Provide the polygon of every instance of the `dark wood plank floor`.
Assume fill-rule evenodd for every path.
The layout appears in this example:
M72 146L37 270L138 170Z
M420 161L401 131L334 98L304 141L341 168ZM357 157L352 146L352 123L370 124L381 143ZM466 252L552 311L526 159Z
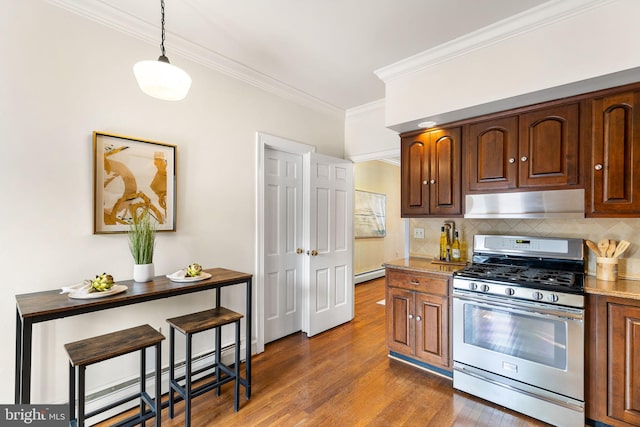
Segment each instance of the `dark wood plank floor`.
M376 303L384 298L384 278L356 285L355 320L311 338L300 332L266 345L264 353L254 356L252 398L248 402L242 398L240 412L234 413L233 406L232 384L224 385L222 395L216 398L214 391L193 399L192 425L197 427L218 425L237 426L477 426L497 427L506 426L548 426L541 422L458 391L454 391L450 380L388 358L388 351L385 345L384 306ZM167 409L163 410L163 426L171 427L184 425L183 402L177 405L177 416L169 421ZM99 425L108 426L118 419L115 418Z

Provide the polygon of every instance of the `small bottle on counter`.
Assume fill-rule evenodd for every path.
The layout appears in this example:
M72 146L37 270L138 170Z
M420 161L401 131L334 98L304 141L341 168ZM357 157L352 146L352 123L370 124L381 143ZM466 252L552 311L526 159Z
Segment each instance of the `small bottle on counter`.
M444 226L441 227L441 232L439 246L439 259L442 260L446 260L447 255L448 237Z
M451 260L455 262L456 262L460 261L461 257L461 245L459 239L458 230L455 230L454 235L454 240L451 246Z

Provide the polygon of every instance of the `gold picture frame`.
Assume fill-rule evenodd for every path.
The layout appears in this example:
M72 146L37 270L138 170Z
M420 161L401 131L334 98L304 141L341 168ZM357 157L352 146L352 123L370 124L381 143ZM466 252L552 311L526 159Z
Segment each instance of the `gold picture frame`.
M94 234L126 233L129 229L129 225L135 216L146 210L158 221L157 231L175 231L176 203L176 145L101 132L93 131L94 170Z

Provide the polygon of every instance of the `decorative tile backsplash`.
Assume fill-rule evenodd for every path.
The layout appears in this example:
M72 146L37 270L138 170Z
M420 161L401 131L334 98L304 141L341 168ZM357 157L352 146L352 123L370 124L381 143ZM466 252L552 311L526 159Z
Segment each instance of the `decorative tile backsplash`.
M470 260L473 244L473 236L477 234L492 234L561 237L588 239L597 243L600 239L626 240L630 242L630 246L620 259L619 264L619 277L636 280L640 280L640 218L622 219L493 219L474 219L454 218L455 226L459 230L461 239L465 241L468 246L467 256ZM439 245L440 228L445 219L435 219L413 218L410 222L410 256L432 257L437 256ZM588 264L587 270L589 274L595 275L595 255L585 246ZM424 228L425 239L414 239L414 228Z

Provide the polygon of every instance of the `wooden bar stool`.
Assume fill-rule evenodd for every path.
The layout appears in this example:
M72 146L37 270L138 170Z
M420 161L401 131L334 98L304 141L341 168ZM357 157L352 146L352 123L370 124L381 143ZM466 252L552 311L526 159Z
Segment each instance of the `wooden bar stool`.
M161 341L165 339L163 335L148 325L143 325L137 327L65 344L65 348L68 354L70 363L69 378L69 414L70 426L84 427L85 420L106 411L138 398L140 399L140 413L121 422L117 426L129 426L139 424L144 426L146 420L155 416L155 426L160 427L161 423ZM96 363L133 352L140 349L140 392L85 414L85 371L87 366ZM145 350L151 347L155 347L155 400L145 390L146 371ZM78 371L78 416L75 415L76 367Z
M185 426L191 426L191 399L199 395L215 388L219 396L221 385L234 380L234 410L239 411L239 394L240 336L240 319L244 316L223 307L216 308L178 317L166 319L170 326L169 334L170 344L170 371L169 394L169 417L174 418L174 392L185 401ZM215 329L215 360L213 365L209 365L192 372L192 339L194 334L205 331ZM221 362L221 327L232 323L235 323L235 360L233 369ZM176 329L185 335L186 345L185 375L178 378L175 377L175 333ZM214 378L195 388L191 385L193 376L212 369L214 370L200 379ZM179 384L184 380L184 386Z

